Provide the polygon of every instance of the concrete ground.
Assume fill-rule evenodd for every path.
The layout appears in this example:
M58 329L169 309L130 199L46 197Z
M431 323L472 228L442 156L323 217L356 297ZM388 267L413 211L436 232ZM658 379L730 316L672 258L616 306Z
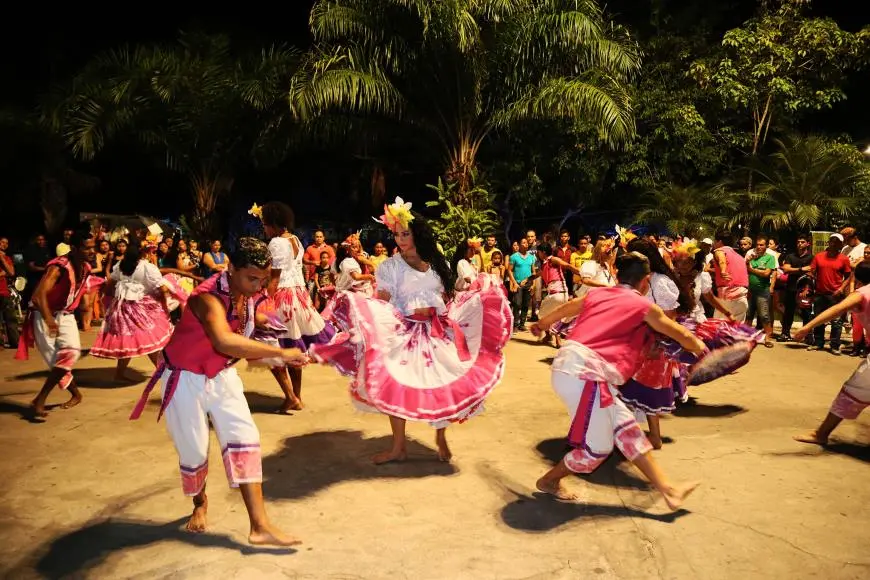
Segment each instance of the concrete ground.
M870 416L842 425L830 450L793 442L791 435L814 426L823 416L840 385L858 363L855 359L782 346L757 350L750 364L737 374L692 391L698 403L663 421L663 431L672 440L655 456L673 480L700 479L704 482L681 511L671 515L630 464L615 455L594 474L566 481L583 498L580 504L561 504L534 492L534 481L560 456L568 426L567 412L550 389L548 365L555 350L534 344L524 332L508 345L506 378L490 397L485 414L448 432L456 459L450 466L436 462L432 429L418 423L409 427L411 460L402 465L372 466L369 456L387 445L389 430L385 417L355 413L348 400L345 380L326 367L305 370L305 410L290 417L271 413L280 401L278 388L266 371L242 370L249 400L262 435L267 506L274 521L305 540L298 550L257 549L246 545L247 519L239 494L227 487L216 442L211 447L210 532L198 536L181 531L191 505L181 494L176 455L153 401L140 421L126 420L144 385L113 387L110 363L87 356L75 372L86 399L73 410L54 410L44 424L30 424L22 415L46 375L38 359L18 364L8 350L0 362L0 442L4 454L0 470L0 568L8 578L322 578L326 579L433 578L867 578L870 574L870 485ZM150 364L142 358L133 364L145 380ZM66 396L55 392L49 403L61 403Z

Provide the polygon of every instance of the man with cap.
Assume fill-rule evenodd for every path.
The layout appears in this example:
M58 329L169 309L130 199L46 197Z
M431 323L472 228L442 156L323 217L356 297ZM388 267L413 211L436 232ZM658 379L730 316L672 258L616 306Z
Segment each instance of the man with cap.
M816 281L816 293L813 308L814 313L820 313L835 305L843 299L848 290L852 268L849 260L842 252L845 237L837 233L830 236L826 250L815 255L811 264L811 270ZM841 350L842 319L831 320L830 344L832 354L839 355ZM809 350L820 350L824 347L825 333L825 324L819 324L814 330L814 343Z
M842 252L850 261L853 268L864 259L864 250L867 244L863 243L859 237L858 230L853 227L845 227L838 232L843 237L844 245Z

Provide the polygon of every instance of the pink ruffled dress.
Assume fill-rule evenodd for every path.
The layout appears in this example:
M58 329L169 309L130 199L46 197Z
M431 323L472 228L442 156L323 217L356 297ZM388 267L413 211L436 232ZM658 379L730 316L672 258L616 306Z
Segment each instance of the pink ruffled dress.
M513 321L509 304L501 288L492 285L489 279L481 280L449 304L445 304L443 285L433 269L421 272L410 267L399 254L383 262L376 271L378 289L391 295L390 303L355 292L345 292L336 297L333 310L333 320L340 330L330 343L312 346L308 351L314 359L330 365L351 378L350 393L355 406L363 410L380 412L410 420L429 422L439 428L451 422L461 422L481 410L483 401L502 378L505 362L502 350L509 339ZM426 309L427 315L416 314Z
M93 356L113 359L130 358L153 353L162 350L170 340L173 330L168 315L155 296L162 286L168 286L157 267L145 260L140 260L131 276L121 273L120 264L115 264L110 277L115 283L113 300L107 311L102 327L90 352Z

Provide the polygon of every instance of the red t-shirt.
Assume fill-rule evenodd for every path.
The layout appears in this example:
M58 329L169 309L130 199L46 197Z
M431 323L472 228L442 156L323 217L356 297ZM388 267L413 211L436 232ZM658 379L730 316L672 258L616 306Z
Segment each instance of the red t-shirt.
M335 250L331 245L324 243L322 247L317 247L312 244L306 248L303 258L320 264L320 257L322 252L327 252L329 255L329 264L333 265L335 261ZM316 266L306 265L305 269L307 274L306 279L309 279L314 273Z
M816 278L816 293L824 295L830 295L835 293L842 285L846 276L850 274L852 270L849 258L842 254L838 254L832 259L826 251L818 253L814 256L811 266Z
M569 244L565 249L560 246L555 249L554 255L559 258L569 263L571 262L571 256L576 250L572 247Z
M9 282L6 275L6 270L0 268L0 296L11 296L11 293L9 289ZM5 255L0 257L7 265L10 270L13 268L14 264L13 260Z

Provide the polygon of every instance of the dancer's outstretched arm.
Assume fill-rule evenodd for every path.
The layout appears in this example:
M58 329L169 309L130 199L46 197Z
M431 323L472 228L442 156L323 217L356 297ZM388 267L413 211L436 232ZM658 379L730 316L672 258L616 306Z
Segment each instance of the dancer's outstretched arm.
M539 321L531 325L530 330L535 336L538 336L551 327L556 321L568 318L572 318L578 316L582 311L585 301L585 297L573 299L560 306L547 315L539 319Z
M824 311L807 324L793 334L794 340L801 340L806 337L808 333L818 326L826 324L831 321L838 318L848 311L858 308L862 304L863 296L859 293L853 293L843 300Z
M644 320L652 329L675 340L684 348L690 352L698 354L704 352L706 348L705 344L693 334L685 327L675 322L665 314L663 310L656 305L652 305Z
M298 365L307 363L307 356L298 349L284 349L249 339L232 331L226 319L226 311L223 305L216 297L206 294L201 294L191 298L188 302L188 307L200 321L212 345L217 351L234 358L247 358L256 359L277 357L283 359L286 363Z

